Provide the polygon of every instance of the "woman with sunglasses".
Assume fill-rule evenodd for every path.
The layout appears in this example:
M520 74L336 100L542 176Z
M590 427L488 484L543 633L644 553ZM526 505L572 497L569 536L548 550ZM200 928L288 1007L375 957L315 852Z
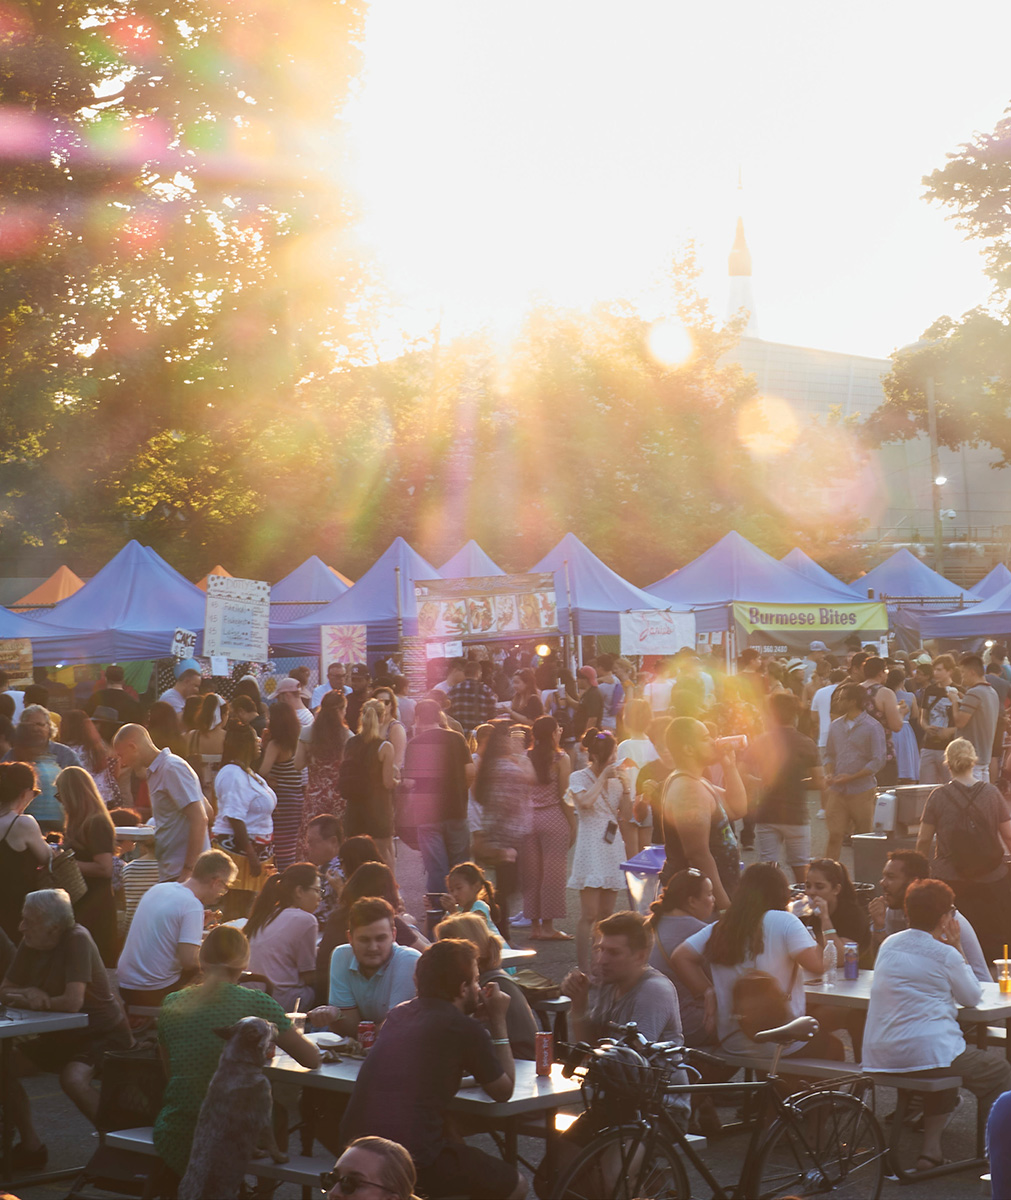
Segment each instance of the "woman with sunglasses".
M329 1175L324 1177L324 1183L333 1184L327 1194L327 1200L339 1200L343 1197L361 1194L362 1200L368 1200L381 1195L403 1200L420 1200L415 1194L416 1172L410 1155L400 1144L381 1137L361 1137L350 1143Z
M375 689L372 698L382 703L384 710L384 717L380 724L380 732L383 739L392 745L394 753L394 767L399 771L403 769L407 738L405 725L400 721L397 697L392 687L384 685Z
M47 843L36 819L24 811L39 792L33 768L25 762L0 763L0 926L15 945L22 939L19 928L25 895L41 886L40 869L49 867L56 848Z

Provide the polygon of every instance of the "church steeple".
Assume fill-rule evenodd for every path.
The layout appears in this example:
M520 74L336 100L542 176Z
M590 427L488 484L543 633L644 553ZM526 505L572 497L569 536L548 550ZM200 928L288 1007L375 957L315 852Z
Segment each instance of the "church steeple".
M732 318L738 315L741 309L747 310L747 323L743 331L745 336L758 337L758 328L752 284L752 260L745 236L743 216L738 216L734 240L728 259L728 272L730 281L727 317ZM742 207L743 184L741 174L739 169L738 191L739 197L739 208Z

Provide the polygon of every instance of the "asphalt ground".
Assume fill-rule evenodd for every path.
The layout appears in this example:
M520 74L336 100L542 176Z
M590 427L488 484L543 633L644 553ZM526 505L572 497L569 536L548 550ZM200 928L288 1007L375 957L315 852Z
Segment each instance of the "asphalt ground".
M94 1131L60 1090L55 1076L38 1074L25 1080L40 1133L49 1148L49 1171L75 1167L85 1163L95 1147ZM894 1196L898 1200L956 1200L980 1196L980 1169L969 1169L937 1179L920 1181L906 1187L886 1180L882 1197ZM521 928L513 930L512 944L537 948L537 958L530 964L543 974L559 982L575 964L574 942L529 942ZM705 1161L721 1183L733 1182L738 1177L747 1139L746 1134L726 1135L710 1143L704 1153ZM966 1158L974 1153L975 1105L972 1097L965 1092L944 1137L945 1154L948 1159ZM397 873L406 907L417 916L424 911L423 897L425 886L420 854L400 844ZM20 1189L16 1179L10 1193L36 1200L57 1200L67 1195L71 1181ZM520 1157L536 1166L543 1154L543 1142L523 1137L520 1141ZM813 852L817 856L823 851L826 830L812 806ZM578 910L578 894L568 892L568 917L557 926L574 934ZM877 1089L878 1118L893 1111L896 1095L888 1089ZM274 1194L277 1200L299 1200L300 1190L292 1185L282 1185ZM919 1142L915 1133L904 1134L903 1144L909 1155L915 1154ZM693 1197L709 1197L709 1191L698 1177L692 1177ZM490 1152L495 1152L490 1139L475 1139ZM852 867L851 850L844 848L843 862ZM753 851L743 852L746 864L756 859Z

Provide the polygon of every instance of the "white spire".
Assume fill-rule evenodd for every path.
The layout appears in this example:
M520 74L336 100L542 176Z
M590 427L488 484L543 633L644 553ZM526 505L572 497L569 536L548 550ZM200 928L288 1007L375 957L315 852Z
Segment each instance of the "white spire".
M755 303L752 285L752 262L744 231L743 217L739 216L737 222L735 236L728 260L728 270L730 282L727 315L728 320L737 316L742 308L747 311L747 322L743 332L745 336L759 337ZM738 192L740 210L743 190L742 175L739 168Z

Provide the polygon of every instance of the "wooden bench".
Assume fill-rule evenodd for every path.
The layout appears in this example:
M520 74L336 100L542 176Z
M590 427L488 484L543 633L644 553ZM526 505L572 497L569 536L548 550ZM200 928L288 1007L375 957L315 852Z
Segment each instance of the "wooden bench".
M333 1169L335 1158L331 1153L309 1156L292 1154L287 1163L276 1163L268 1157L256 1159L247 1164L246 1173L279 1183L290 1183L302 1187L304 1197L311 1191L319 1192L323 1189L319 1176ZM157 1158L153 1142L153 1128L148 1126L106 1133L104 1140L105 1146Z

